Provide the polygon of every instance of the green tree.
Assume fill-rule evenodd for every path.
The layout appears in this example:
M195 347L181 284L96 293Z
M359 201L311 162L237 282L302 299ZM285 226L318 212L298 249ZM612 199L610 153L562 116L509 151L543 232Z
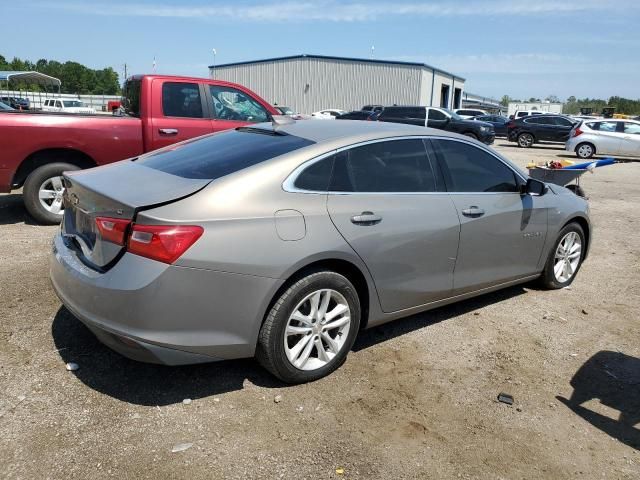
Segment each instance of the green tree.
M502 100L501 98L500 104L503 106L508 107L508 104L513 101L509 95L503 95Z

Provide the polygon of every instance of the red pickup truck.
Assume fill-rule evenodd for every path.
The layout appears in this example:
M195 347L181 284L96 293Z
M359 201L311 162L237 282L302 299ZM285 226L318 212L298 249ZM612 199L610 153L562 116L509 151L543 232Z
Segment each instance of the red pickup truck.
M28 211L38 222L51 224L60 222L62 215L62 198L63 188L61 177L63 171L92 167L136 156L187 139L252 123L268 121L272 115L279 115L275 108L253 92L237 84L207 79L153 75L142 75L128 78L124 86L122 102L123 116L82 115L63 113L0 112L0 194L23 187L23 200Z

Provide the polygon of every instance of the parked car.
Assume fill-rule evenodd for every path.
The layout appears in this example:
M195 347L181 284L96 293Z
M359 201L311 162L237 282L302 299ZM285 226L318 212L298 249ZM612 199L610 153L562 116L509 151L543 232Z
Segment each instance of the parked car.
M43 103L42 111L51 112L58 112L82 114L95 114L96 112L95 108L88 107L82 102L78 100L47 99Z
M577 122L567 117L560 115L544 114L546 115L528 116L516 120L512 120L507 124L508 134L508 140L512 142L517 142L518 146L524 148L528 148L541 141L552 142L566 142L572 129Z
M62 194L64 189L61 179L62 171L93 167L136 156L149 151L201 135L267 120L278 113L271 105L243 86L218 80L155 75L130 76L124 87L123 106L124 116L105 116L77 117L59 113L27 114L0 113L0 136L3 140L0 167L0 194L22 187L25 206L31 215L40 223L59 223L62 217Z
M621 156L640 157L640 121L616 119L602 120L596 121L583 121L571 131L569 139L566 143L565 150L574 152L578 158L585 159L591 158L594 154L604 155Z
M15 109L3 102L0 102L0 110L10 111L15 110Z
M377 113L381 112L384 108L384 106L380 105L364 105L361 110L364 111L372 112Z
M495 132L492 125L488 123L463 119L453 112L449 110L441 108L418 106L391 106L384 109L378 117L378 121L385 122L401 123L420 126L426 126L462 134L480 141L486 144L492 144L495 138Z
M30 106L30 102L29 99L18 97L10 97L4 96L6 97L0 97L0 101L8 105L12 108L18 110L29 110Z
M359 110L354 111L350 112L337 116L336 119L341 120L374 120L378 117L378 112Z
M478 116L483 116L488 115L488 112L478 109L471 109L467 108L465 109L455 109L454 112L464 119L471 119Z
M321 111L313 112L310 116L320 119L334 119L338 116L348 113L347 111L339 109L326 109Z
M640 121L640 116L635 116L637 117L633 117L632 120L636 121Z
M507 124L509 121L509 119L503 116L497 115L482 115L471 118L474 120L489 123L493 125L496 136L507 136Z
M50 279L61 301L107 346L137 360L175 365L256 356L263 366L282 381L293 383L312 381L331 373L344 362L360 330L493 290L536 279L549 289L570 286L587 254L591 235L587 202L564 188L527 178L520 169L493 150L464 137L439 130L390 123L293 121L282 124L267 123L202 137L106 167L65 173L65 214L61 230L54 235Z

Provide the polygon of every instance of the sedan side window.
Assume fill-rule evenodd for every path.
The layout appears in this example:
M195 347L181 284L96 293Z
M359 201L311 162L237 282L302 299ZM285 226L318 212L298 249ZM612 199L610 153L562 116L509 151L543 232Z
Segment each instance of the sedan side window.
M471 193L482 192L519 192L519 186L514 171L497 158L485 151L471 144L450 140L431 140L436 152L441 163L446 167L444 172L448 190L452 192L467 192Z
M353 148L336 155L330 190L341 192L369 192L373 193L382 192L436 192L436 187L434 174L429 161L423 141L419 139L410 139L379 142Z
M234 88L225 86L209 85L210 91L213 102L214 115L216 119L250 122L265 122L269 120L269 115L265 108L254 99L243 92Z
M314 163L300 173L295 180L294 186L298 189L315 192L326 192L328 189L332 171L333 168L334 156L330 156Z
M627 134L633 134L640 135L640 124L625 122L624 125L624 133Z

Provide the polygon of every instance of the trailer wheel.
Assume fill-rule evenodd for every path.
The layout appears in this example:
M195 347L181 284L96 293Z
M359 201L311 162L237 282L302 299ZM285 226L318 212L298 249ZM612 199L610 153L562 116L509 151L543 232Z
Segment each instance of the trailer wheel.
M36 169L29 175L25 181L23 191L23 201L26 208L29 213L38 223L52 225L61 223L63 213L62 196L64 192L64 188L62 182L62 173L66 171L79 170L79 167L71 164L61 162L46 164Z

